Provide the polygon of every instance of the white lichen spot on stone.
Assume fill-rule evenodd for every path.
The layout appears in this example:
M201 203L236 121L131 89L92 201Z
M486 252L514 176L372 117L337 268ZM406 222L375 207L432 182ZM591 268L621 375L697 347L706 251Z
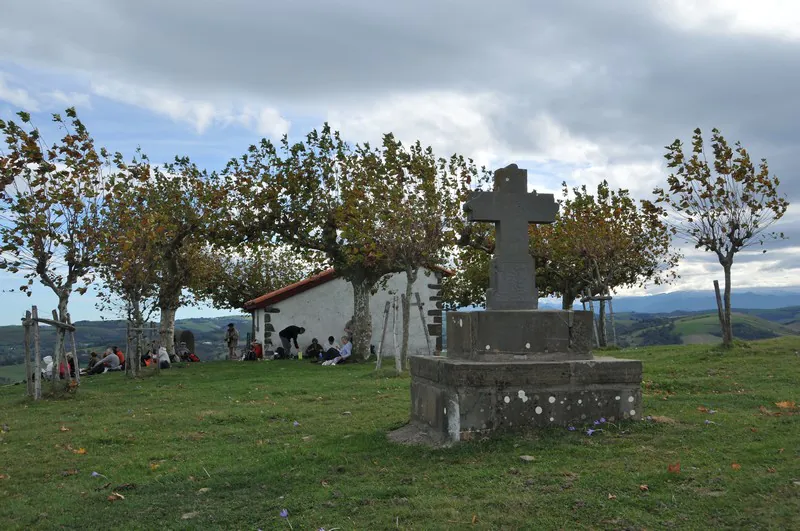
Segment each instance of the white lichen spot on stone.
M518 392L518 396L523 402L524 403L528 401L529 399L526 395L525 391L523 390L519 390Z
M615 400L619 401L621 397L619 396L615 396Z
M444 411L444 415L447 415L447 409L445 406Z
M633 401L634 403L634 398L635 397L632 396L628 397L628 402L632 403Z
M554 396L550 396L548 400L550 404L555 403L556 399Z
M539 406L538 405L535 409L535 413L538 415L542 414L543 409Z
M571 410L571 405L568 405L566 408L568 411Z
M491 346L490 348L490 345L487 344L485 347L485 350L488 350L486 351L490 350Z
M527 348L525 349L530 349L531 346L529 342L527 343L526 343L525 347Z
M581 417L582 420L585 420L586 418L586 414L582 414Z
M630 416L634 416L636 415L636 411L634 410L630 410Z
M578 399L577 403L580 405L581 403L582 405L582 399Z
M510 403L510 399L511 400L509 396L505 396L504 398L504 402L507 404Z
M563 405L564 404L564 400L561 400L560 403L561 404Z
M554 417L550 417L549 420L551 422L555 421L554 420Z
M458 326L463 328L463 319L459 319L459 322L457 323L460 325Z

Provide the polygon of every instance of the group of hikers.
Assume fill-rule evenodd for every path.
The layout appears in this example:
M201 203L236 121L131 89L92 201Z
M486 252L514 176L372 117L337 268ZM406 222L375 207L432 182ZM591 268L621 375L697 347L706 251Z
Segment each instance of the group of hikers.
M280 346L273 350L271 341L266 342L266 347L256 340L252 342L244 356L240 357L236 356L235 350L238 343L238 334L233 323L229 324L226 333L225 340L229 350L229 359L257 360L266 359L303 359L304 357L313 363L320 363L326 366L336 365L347 362L352 353L352 335L351 331L352 319L345 325L344 334L341 338L341 344L337 343L334 336L329 336L325 345L321 344L317 338L312 338L311 342L305 349L301 349L297 338L306 332L304 327L293 325L288 326L279 332ZM292 355L292 346L296 352Z

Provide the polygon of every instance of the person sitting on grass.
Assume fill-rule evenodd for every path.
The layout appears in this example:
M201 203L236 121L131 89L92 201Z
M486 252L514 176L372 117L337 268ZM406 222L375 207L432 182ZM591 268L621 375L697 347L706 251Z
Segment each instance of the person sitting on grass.
M170 357L168 353L166 348L162 346L158 351L158 365L160 369L170 369Z
M97 361L96 365L93 368L88 374L93 375L102 373L107 371L118 371L121 369L119 357L110 349L107 348L105 357Z
M91 371L96 365L98 361L98 356L96 352L92 351L90 355L90 359L87 366L87 371Z
M344 363L349 359L352 353L352 344L350 340L347 336L343 336L341 339L343 345L340 351L339 350L339 355L330 360L324 362L323 365L329 366Z
M120 368L124 369L125 365L125 356L117 346L113 346L112 348L112 352L118 356L120 363Z
M336 343L333 336L329 336L327 345L324 347L323 352L322 359L325 361L329 361L339 356L339 352L341 347Z
M315 363L322 359L323 355L323 347L319 343L316 338L312 338L312 342L306 349L305 355L309 360L310 362Z

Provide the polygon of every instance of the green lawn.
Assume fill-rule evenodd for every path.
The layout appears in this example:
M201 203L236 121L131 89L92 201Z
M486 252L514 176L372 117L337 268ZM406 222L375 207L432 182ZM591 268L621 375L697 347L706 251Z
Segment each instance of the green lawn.
M590 437L581 430L552 429L466 443L447 449L404 447L387 442L386 433L408 421L409 379L374 375L371 365L320 367L303 362L217 363L197 364L132 381L117 373L85 379L74 398L33 403L21 397L22 386L0 387L0 471L0 519L3 529L320 529L746 529L800 529L800 414L787 403L781 410L775 402L800 402L800 337L758 342L724 353L704 345L626 350L614 355L642 359L645 367L645 412L658 420L609 427ZM668 473L668 466L680 462L680 474ZM116 491L125 499L107 500ZM288 520L278 514L286 508Z

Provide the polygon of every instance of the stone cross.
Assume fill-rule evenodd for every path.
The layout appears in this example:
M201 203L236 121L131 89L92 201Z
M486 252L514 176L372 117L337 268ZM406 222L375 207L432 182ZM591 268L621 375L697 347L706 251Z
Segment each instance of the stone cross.
M496 235L495 253L490 265L489 286L486 295L486 310L528 310L538 308L538 291L536 287L534 260L529 252L528 223L550 224L554 222L559 208L552 194L527 193L527 170L518 168L515 163L496 171L494 175L494 192L475 192L464 207L470 221L495 223Z

